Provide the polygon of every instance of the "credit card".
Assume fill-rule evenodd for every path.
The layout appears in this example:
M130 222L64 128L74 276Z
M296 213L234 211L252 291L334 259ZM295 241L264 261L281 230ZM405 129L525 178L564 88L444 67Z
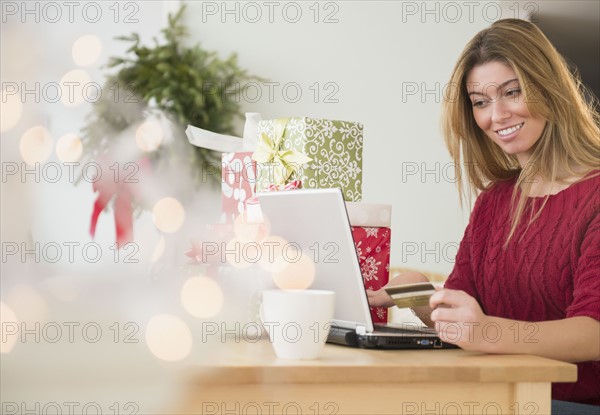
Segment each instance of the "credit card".
M396 306L400 308L410 308L428 305L430 297L435 293L435 287L430 283L416 283L412 284L407 284L390 287L385 287L384 289L393 300Z

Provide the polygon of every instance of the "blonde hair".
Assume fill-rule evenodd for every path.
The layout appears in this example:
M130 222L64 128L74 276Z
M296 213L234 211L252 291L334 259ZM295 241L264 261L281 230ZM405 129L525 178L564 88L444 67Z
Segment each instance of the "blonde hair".
M599 117L593 103L587 103L584 97L585 89L578 78L571 73L565 61L541 31L532 23L517 19L504 19L496 22L476 35L466 46L454 68L443 106L442 126L446 144L453 159L461 204L465 200L470 202L473 196L501 181L516 179L516 183L512 196L512 222L505 246L512 237L528 203L528 195L532 185L531 177L538 177L551 182L565 182L566 178L575 176L580 177L600 167L600 140ZM501 62L512 68L516 74L523 92L523 98L531 115L546 120L546 124L526 166L519 166L516 157L505 153L485 135L475 122L472 105L466 87L467 75L475 67L490 62ZM547 200L547 196L537 211L530 205L531 213L528 225L537 219ZM464 177L461 162L465 164L466 177Z

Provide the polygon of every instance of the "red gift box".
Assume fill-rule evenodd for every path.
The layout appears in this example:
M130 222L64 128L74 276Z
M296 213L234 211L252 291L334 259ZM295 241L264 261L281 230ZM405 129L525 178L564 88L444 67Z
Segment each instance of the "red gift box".
M206 226L206 232L202 240L192 241L189 250L184 254L190 259L190 263L206 266L206 274L213 277L218 275L218 270L222 262L219 250L234 236L234 228L232 224L211 224Z
M372 227L352 226L352 233L366 290L367 289L378 290L388 283L389 277L391 231L389 227ZM371 307L371 315L374 323L386 323L388 316L388 309L384 307Z
M246 200L253 197L255 193L256 181L256 162L251 159L253 152L234 152L232 153L223 153L222 158L222 212L226 223L233 223L238 215L244 212Z

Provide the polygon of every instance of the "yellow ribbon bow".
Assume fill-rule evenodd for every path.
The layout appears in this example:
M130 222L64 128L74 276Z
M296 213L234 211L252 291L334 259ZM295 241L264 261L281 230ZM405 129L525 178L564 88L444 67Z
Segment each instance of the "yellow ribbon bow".
M295 150L281 150L280 147L282 143L286 125L289 118L281 118L274 120L274 137L273 139L268 135L263 132L260 139L256 150L253 154L252 159L260 163L274 163L274 168L272 180L272 184L280 185L286 182L293 172L297 172L302 165L312 160L311 158L300 152Z

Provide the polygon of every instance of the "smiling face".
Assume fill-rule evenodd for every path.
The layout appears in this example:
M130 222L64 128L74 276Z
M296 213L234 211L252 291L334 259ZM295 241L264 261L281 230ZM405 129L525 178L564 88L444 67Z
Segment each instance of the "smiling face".
M531 155L534 146L542 134L546 121L532 116L527 108L516 73L511 67L501 62L493 61L474 67L468 74L466 84L472 105L475 122L484 133L507 154L514 155L522 167L526 164Z

